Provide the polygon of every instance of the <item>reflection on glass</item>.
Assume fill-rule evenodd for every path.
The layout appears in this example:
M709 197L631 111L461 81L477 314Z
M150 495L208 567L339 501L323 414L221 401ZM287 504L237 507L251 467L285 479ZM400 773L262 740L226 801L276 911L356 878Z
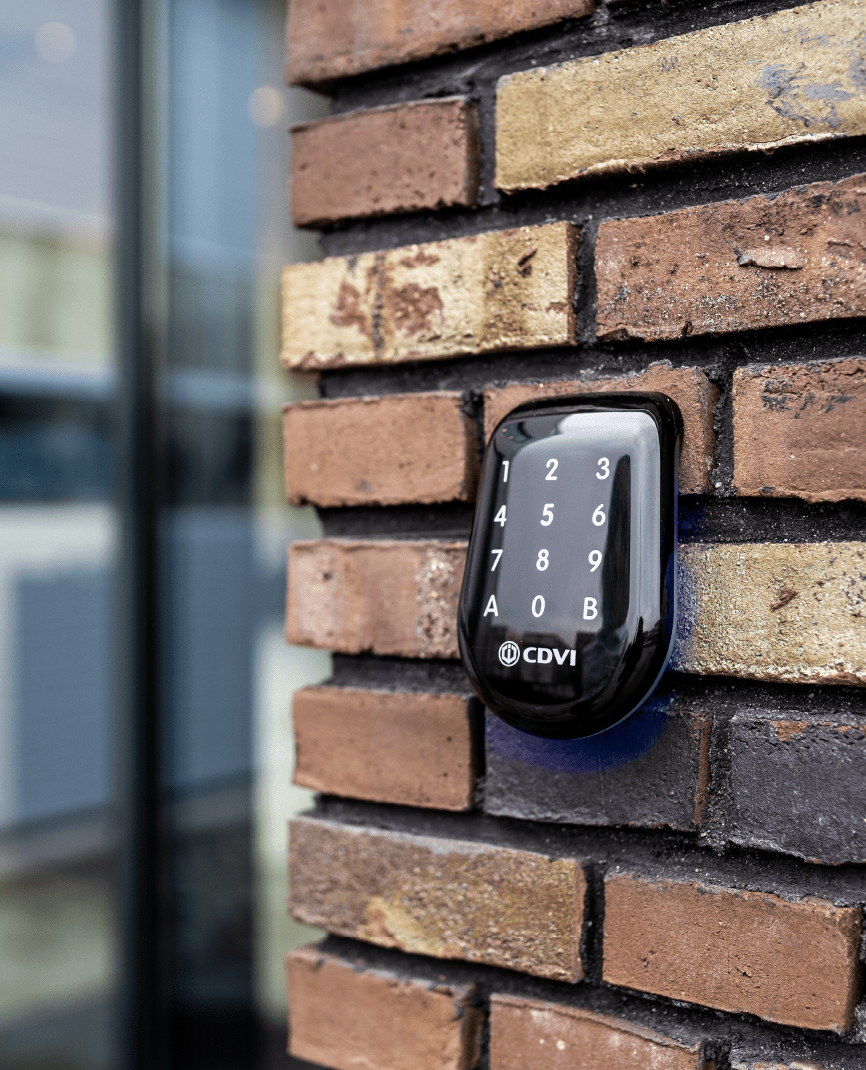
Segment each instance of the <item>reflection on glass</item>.
M311 802L311 793L292 787L291 693L329 675L327 654L287 649L283 636L286 549L292 538L315 537L320 530L312 510L291 510L284 501L281 450L281 404L316 394L311 378L290 378L278 367L278 277L287 260L312 260L320 256L314 237L293 231L287 218L288 124L325 113L324 102L310 93L282 89L284 7L276 3L230 3L223 0L175 0L171 7L169 72L169 331L164 395L168 406L168 500L165 520L167 680L177 928L174 934L175 1056L181 1066L250 1066L250 1030L262 1025L285 1060L285 952L310 936L286 917L285 821Z
M0 1068L108 1067L109 1063L109 1002L113 981L114 941L110 819L110 587L116 524L111 504L110 396L112 387L111 254L109 209L107 5L69 0L35 0L27 4L0 3L0 314L0 594L4 611L0 616Z

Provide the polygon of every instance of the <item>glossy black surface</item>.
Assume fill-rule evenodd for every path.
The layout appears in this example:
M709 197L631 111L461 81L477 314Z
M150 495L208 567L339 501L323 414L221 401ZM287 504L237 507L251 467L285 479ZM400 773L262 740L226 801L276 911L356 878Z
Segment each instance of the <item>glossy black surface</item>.
M663 395L599 394L534 402L514 409L495 429L485 457L459 608L459 650L473 686L488 707L506 722L526 732L556 738L579 738L610 728L637 708L650 695L669 657L675 631L677 472L683 421L674 403Z

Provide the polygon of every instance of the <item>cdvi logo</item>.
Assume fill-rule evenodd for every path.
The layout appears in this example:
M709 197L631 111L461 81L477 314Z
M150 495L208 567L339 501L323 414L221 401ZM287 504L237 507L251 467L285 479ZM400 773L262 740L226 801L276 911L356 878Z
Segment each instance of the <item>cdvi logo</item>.
M557 665L563 665L568 659L568 664L573 667L576 665L576 649L561 650L556 648L529 646L523 650L523 660L530 664L548 664L555 660ZM506 667L514 666L521 658L520 648L515 641L507 641L501 644L498 653L500 662Z

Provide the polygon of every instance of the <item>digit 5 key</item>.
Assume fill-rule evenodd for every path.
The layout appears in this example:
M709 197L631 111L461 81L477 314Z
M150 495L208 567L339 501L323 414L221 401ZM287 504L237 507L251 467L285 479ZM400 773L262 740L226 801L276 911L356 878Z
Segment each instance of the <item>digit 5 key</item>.
M578 738L601 732L633 713L653 691L670 657L676 628L677 477L683 422L675 403L664 395L623 393L556 398L520 405L499 423L486 450L459 606L459 644L462 661L475 690L491 711L519 730L552 738Z

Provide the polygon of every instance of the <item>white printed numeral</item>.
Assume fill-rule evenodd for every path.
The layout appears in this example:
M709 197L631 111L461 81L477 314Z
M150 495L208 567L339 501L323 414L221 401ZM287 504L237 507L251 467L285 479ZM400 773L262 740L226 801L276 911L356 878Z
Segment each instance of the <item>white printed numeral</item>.
M598 568L602 561L602 552L599 550L594 550L589 553L588 559L592 567L590 571L593 572Z
M499 510L494 518L494 523L499 523L503 528L506 523L506 507L504 503Z
M553 515L554 503L544 504L542 518L540 522L542 526L550 526L553 521Z
M550 458L546 463L548 473L545 478L547 480L557 480L558 478L554 473L556 472L558 465L558 460L555 458Z
M533 599L531 610L534 617L538 618L543 615L545 608L545 600L543 596L539 595Z
M494 556L494 560L490 571L492 572L496 570L503 551L502 549L494 549L491 551Z
M597 508L592 515L592 521L595 526L602 526L606 520L606 516L603 510L603 502Z
M545 571L549 565L549 551L546 549L541 549L539 552L536 564L536 568L540 571Z
M508 477L510 461L506 460L502 460L503 472L503 483L508 483Z
M596 473L596 478L602 480L608 478L609 474L609 461L607 457L603 457L598 459L597 463L602 470L602 471Z

